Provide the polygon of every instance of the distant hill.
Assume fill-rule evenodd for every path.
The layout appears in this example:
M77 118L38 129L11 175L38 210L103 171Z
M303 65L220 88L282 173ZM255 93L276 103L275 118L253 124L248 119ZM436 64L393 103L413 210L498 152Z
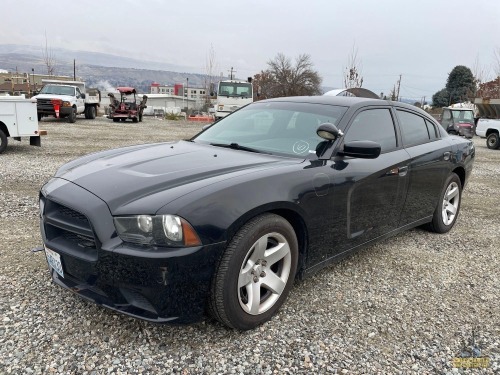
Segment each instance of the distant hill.
M103 90L109 90L118 86L132 86L142 93L150 92L150 83L155 82L168 85L178 83L185 84L188 77L190 87L203 87L205 73L189 72L189 67L162 62L147 61L103 53L70 50L59 48L52 48L51 52L56 62L55 67L55 74L73 76L73 60L76 60L76 76L84 80L89 87L97 87ZM0 44L0 70L17 71L24 73L31 73L33 68L38 74L47 73L43 58L43 50L41 46L16 45L12 44ZM324 93L333 87L322 87Z
M73 59L76 59L76 76L84 80L88 86L104 89L120 86L133 86L141 92L149 92L150 84L154 81L164 84L171 85L178 83L186 83L186 78L189 78L189 86L202 88L204 80L204 74L200 73L185 72L185 67L164 63L138 60L109 54L80 51L74 51L57 48L53 48L52 53L56 61L55 74L73 76ZM18 45L0 45L0 70L17 71L31 74L32 68L38 73L46 73L46 67L43 60L42 47Z

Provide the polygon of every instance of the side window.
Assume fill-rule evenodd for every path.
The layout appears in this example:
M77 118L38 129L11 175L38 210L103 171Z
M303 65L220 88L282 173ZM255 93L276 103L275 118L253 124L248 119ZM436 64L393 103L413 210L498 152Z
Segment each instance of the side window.
M437 139L438 137L438 135L436 131L436 126L435 128L434 124L427 120L425 120L430 138L432 140Z
M351 124L344 138L344 142L359 140L367 140L376 142L381 145L381 152L391 150L397 147L396 136L393 120L389 109L371 109L363 111L357 115Z
M418 115L408 112L400 110L397 110L399 120L400 120L402 134L403 138L403 142L405 146L415 145L423 143L428 142L430 138L426 123L424 118Z
M78 98L81 97L81 93L79 89L77 87L76 90L76 95Z

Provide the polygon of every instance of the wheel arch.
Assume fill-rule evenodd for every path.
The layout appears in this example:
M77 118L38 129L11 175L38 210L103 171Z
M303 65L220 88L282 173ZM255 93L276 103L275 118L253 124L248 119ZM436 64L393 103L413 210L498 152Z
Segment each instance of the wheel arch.
M6 125L1 121L0 122L0 130L5 133L6 136L9 137L10 137L10 134Z
M466 172L464 168L460 166L458 167L454 168L452 172L458 175L459 178L461 183L462 188L464 187L466 179Z
M494 133L499 134L499 130L498 129L490 128L489 129L488 128L486 132L486 136L487 138L490 134Z
M297 237L299 256L296 276L301 274L301 272L305 267L307 255L308 243L308 229L304 218L304 214L299 211L296 206L288 202L284 202L279 204L268 204L255 208L239 217L236 221L231 224L228 229L226 235L228 243L243 225L255 217L263 214L270 213L275 214L282 217L290 223Z

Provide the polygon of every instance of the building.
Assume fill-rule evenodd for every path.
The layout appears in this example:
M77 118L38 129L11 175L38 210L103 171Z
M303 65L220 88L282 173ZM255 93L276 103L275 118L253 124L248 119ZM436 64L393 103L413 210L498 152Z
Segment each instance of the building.
M192 101L194 101L194 105L193 109L201 109L207 101L207 93L205 88L195 87L187 87L183 84L178 83L172 86L164 85L160 85L159 83L153 82L150 87L150 94L169 95L173 97L180 97L185 99L189 99L190 105Z

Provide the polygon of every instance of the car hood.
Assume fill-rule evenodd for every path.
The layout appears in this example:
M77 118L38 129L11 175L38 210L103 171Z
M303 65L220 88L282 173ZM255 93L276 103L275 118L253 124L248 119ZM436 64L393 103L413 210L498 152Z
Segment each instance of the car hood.
M74 100L74 97L73 96L65 95L47 94L38 94L40 95L33 96L33 98L38 99L59 99L63 101L69 101Z
M257 171L287 165L301 163L303 159L284 158L238 150L228 149L184 141L179 142L135 146L112 150L86 156L68 163L59 169L55 176L76 184L92 193L107 203L113 215L122 214L154 214L164 205L186 194L224 180Z

